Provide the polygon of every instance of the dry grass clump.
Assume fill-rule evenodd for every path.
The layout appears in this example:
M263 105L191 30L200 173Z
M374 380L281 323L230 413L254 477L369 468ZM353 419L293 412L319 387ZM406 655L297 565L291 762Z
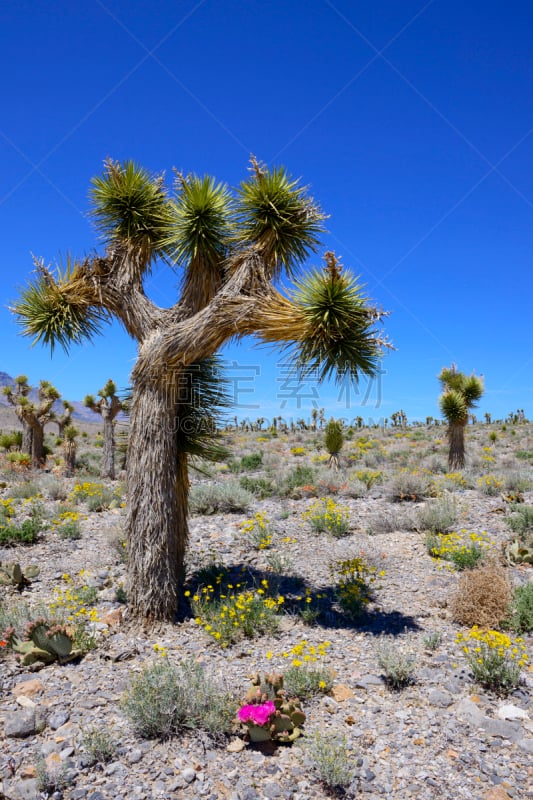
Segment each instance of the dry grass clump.
M462 574L455 594L452 599L451 605L452 617L455 622L469 627L476 625L483 628L498 629L508 610L512 597L512 590L504 567L496 561L492 560L472 570L467 570Z

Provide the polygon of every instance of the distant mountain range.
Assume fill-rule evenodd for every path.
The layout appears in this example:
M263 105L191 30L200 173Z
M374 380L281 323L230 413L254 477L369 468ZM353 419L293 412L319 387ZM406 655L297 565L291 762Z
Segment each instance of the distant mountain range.
M100 417L86 407L81 401L68 400L74 408L73 414L73 418L81 422L90 423L97 423ZM6 397L2 392L3 386L14 386L14 378L5 372L0 371L0 406L11 407ZM54 406L54 410L57 414L62 415L63 411L62 401L60 399ZM30 391L29 398L35 402L38 400L38 393L36 387Z

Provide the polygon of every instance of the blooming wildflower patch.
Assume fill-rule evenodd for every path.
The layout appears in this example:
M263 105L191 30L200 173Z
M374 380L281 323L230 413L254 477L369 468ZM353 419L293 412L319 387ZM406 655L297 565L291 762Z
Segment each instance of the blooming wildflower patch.
M259 512L254 515L254 518L246 520L240 524L240 529L246 536L252 547L259 550L266 549L271 546L273 534L270 522L264 512Z
M367 564L360 556L334 562L330 568L332 579L336 581L336 597L341 608L350 618L355 620L361 616L372 599L372 587L379 577L383 577L385 573L383 570L379 571L376 566Z
M219 592L211 585L201 588L190 600L198 624L212 637L224 647L244 637L251 638L264 633L276 630L278 626L278 612L284 602L284 597L278 595L276 598L268 596L268 582L265 578L257 589L246 588L243 583L229 584Z
M337 537L343 536L347 534L350 526L349 509L346 507L338 505L332 498L322 498L313 502L307 511L302 514L302 519L308 522L315 533L327 532Z
M463 529L458 532L454 531L446 533L429 534L426 540L428 551L434 560L438 561L445 560L458 570L474 567L494 544L486 530L480 533L472 532Z
M466 633L458 633L455 640L461 647L476 681L486 688L505 694L512 690L519 684L521 668L525 666L529 660L522 637L516 637L513 641L508 635L495 630L484 630L475 625Z

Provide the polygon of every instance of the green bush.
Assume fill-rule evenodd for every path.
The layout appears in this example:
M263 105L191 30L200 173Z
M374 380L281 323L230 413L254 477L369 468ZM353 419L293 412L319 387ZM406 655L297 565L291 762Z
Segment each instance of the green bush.
M18 499L29 499L38 496L40 491L38 484L34 480L30 480L15 484L9 489L9 496Z
M392 637L381 636L376 647L376 655L378 663L383 672L384 677L388 685L394 689L401 689L414 681L415 662L415 658L406 652L406 648L409 643L409 639L405 642L401 642Z
M298 464L285 475L281 482L280 490L280 494L284 495L288 495L298 488L313 483L315 476L315 470L311 467Z
M215 738L221 738L231 730L236 704L232 697L221 685L209 678L200 665L194 662L181 662L177 667L163 658L143 670L123 697L121 707L133 726L136 733L143 737L165 739L177 735L186 730L203 731Z
M523 505L519 506L515 506L511 515L505 519L505 521L510 529L522 538L531 531L533 531L533 505Z
M349 786L355 775L353 761L348 752L346 736L335 734L322 734L317 731L309 745L309 753L321 782L329 789L335 791L342 790Z
M233 481L222 484L200 484L192 486L189 497L189 507L192 514L211 514L246 511L254 505L255 501L254 495L242 488L238 483Z
M526 584L515 588L507 616L503 622L502 626L519 634L528 633L533 630L533 581Z
M247 476L243 476L240 480L240 486L245 490L252 493L256 498L261 499L272 496L275 490L272 481L265 478L251 478Z
M331 689L333 685L332 673L330 669L324 666L313 664L304 663L300 666L292 666L283 672L283 686L290 696L298 697L300 699L305 699L320 694L327 694Z
M9 523L3 526L0 519L0 546L10 546L20 544L32 544L36 542L39 534L42 529L42 521L38 518L25 519L20 525Z
M457 504L454 498L447 495L433 501L429 501L424 507L418 510L416 517L418 529L422 531L427 531L431 533L441 533L445 532L450 528L455 525L458 515Z
M249 470L254 470L261 466L263 459L263 452L258 452L243 456L240 462L240 466L242 471Z

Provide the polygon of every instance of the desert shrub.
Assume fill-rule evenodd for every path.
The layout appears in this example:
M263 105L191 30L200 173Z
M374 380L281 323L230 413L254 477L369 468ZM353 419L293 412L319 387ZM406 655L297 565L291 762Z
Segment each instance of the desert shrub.
M18 499L29 499L38 496L40 491L39 486L36 481L28 480L11 486L8 496Z
M222 484L199 484L192 487L189 496L189 507L192 514L212 514L245 511L253 506L255 499L254 495L244 489L237 483L232 481Z
M533 582L528 582L526 585L515 587L507 613L502 626L519 634L528 633L533 630Z
M263 459L263 452L258 452L243 456L240 461L240 467L242 471L249 470L255 470L262 465Z
M186 730L203 731L215 738L220 738L230 731L236 703L224 687L207 675L199 664L185 661L176 666L162 658L144 669L124 695L121 705L122 709L131 722L136 733L145 738L167 739Z
M379 665L383 672L384 677L388 685L392 688L398 690L414 682L414 676L416 661L415 657L408 652L411 642L410 637L402 641L396 638L382 635L379 639L376 648L376 657Z
M102 457L101 453L84 452L76 457L76 468L81 472L94 476L100 475L101 471Z
M68 492L64 482L51 475L46 475L41 478L40 484L42 492L50 499L56 501L62 501L66 499Z
M348 750L346 736L337 734L323 734L317 731L308 747L310 757L321 781L328 789L335 791L342 790L349 786L355 776L353 760Z
M511 515L505 519L505 521L510 529L517 534L521 539L529 533L533 531L533 505L523 505L521 506L515 506Z
M324 665L303 663L300 665L294 665L290 667L283 672L283 682L284 688L290 696L298 697L300 699L306 699L319 694L327 694L331 689L333 685L332 671Z
M434 533L444 532L454 525L457 519L458 513L457 504L454 498L448 494L444 496L427 502L424 507L417 510L416 517L417 525L419 530Z
M365 528L366 532L370 535L376 535L388 533L401 530L411 530L416 529L417 524L411 514L405 513L401 513L395 509L385 509L379 513L372 514L368 517Z
M93 725L89 727L81 730L82 734L81 743L83 749L90 764L93 765L97 763L104 764L112 760L115 755L117 748L117 744L109 730Z
M451 600L451 607L452 617L455 622L469 627L477 625L483 628L497 628L505 617L511 601L511 588L504 568L494 560L475 568L462 573L456 591Z
M240 480L239 485L245 490L253 494L256 498L261 499L272 496L275 490L273 482L266 478L252 478L244 475Z
M68 765L64 762L53 768L48 766L46 760L41 756L35 761L36 778L37 788L40 793L40 797L63 796L63 790L67 788L73 781L73 777L69 772Z
M279 490L280 494L284 495L288 495L298 488L314 482L315 474L315 470L311 467L297 464L294 468L288 471L286 475L282 478Z
M391 482L390 488L392 499L396 501L411 501L415 502L423 499L430 493L430 482L427 475L406 470L402 470L395 474Z
M532 487L532 481L530 477L519 471L512 471L507 473L503 476L504 488L508 493L509 491L524 492L529 491Z

